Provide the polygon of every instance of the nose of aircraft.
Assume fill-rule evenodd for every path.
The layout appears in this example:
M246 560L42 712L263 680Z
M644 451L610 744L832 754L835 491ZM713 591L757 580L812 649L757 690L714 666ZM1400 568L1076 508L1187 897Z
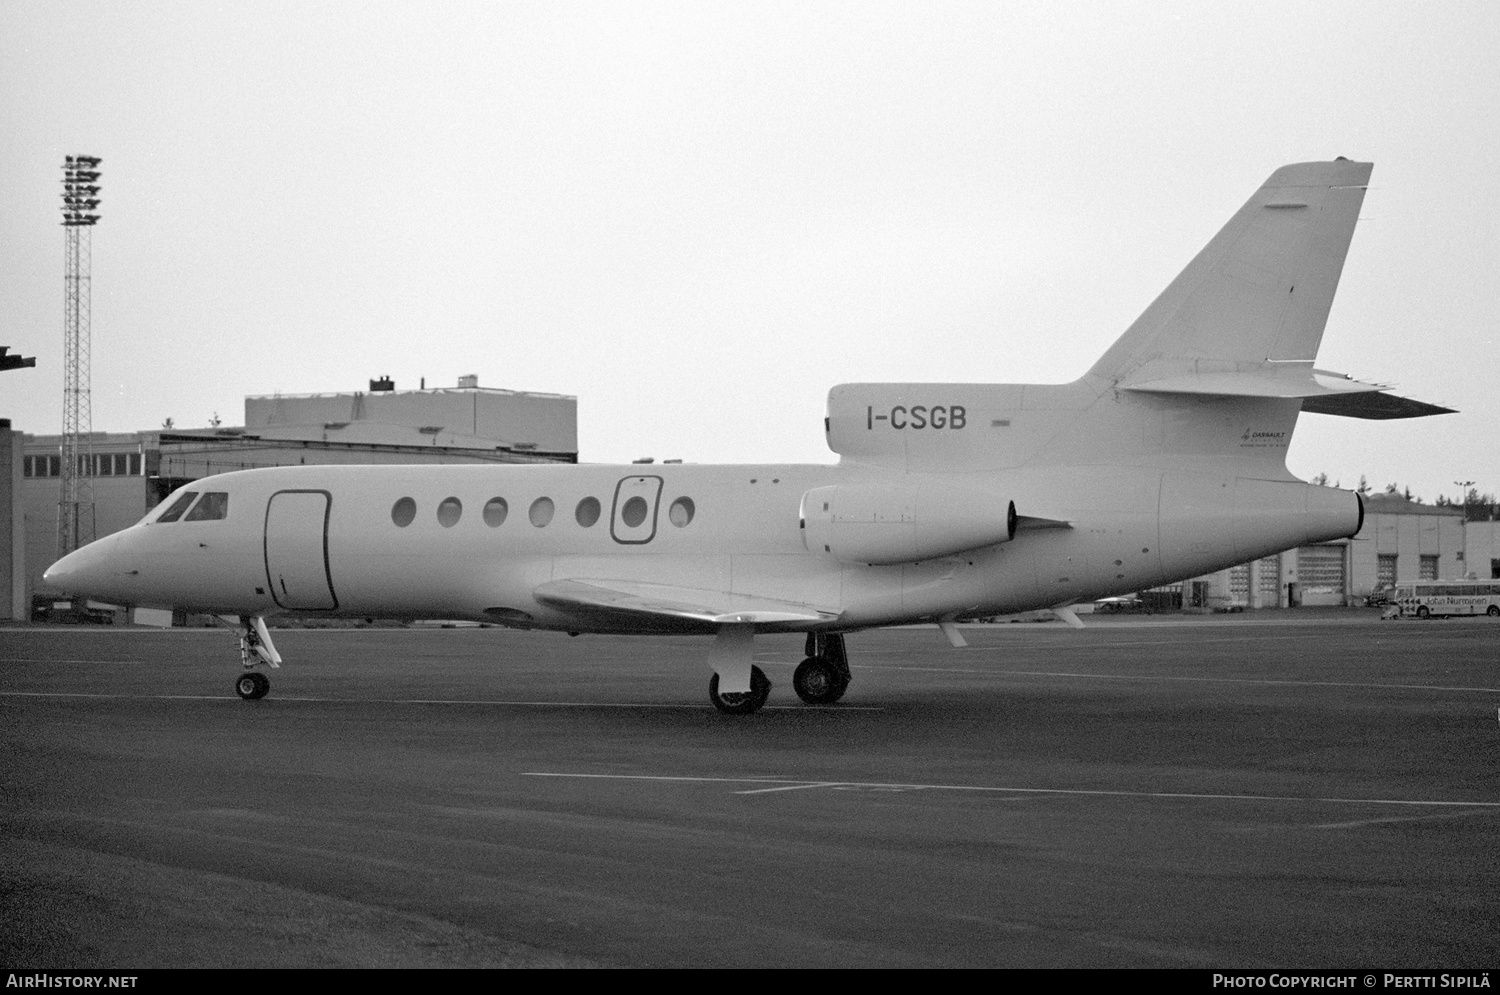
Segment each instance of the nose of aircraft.
M68 554L50 566L43 574L43 582L67 593L77 595L107 595L111 586L112 575L109 563L111 551L118 542L118 536L108 536Z

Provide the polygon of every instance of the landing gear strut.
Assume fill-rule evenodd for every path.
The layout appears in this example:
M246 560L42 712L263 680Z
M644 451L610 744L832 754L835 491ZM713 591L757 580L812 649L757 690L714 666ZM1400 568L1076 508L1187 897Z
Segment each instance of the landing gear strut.
M235 683L236 693L245 700L255 700L264 697L270 689L270 680L264 673L251 669L263 665L273 669L279 668L281 658L274 645L262 617L239 616L241 664L244 670Z
M794 689L801 700L809 704L831 704L839 700L847 690L851 677L842 634L808 633L805 650L807 656L796 669L793 678Z

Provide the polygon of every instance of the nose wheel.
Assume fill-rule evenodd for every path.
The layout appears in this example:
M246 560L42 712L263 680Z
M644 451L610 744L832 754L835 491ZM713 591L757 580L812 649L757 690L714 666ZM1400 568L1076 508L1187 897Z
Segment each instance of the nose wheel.
M235 683L235 690L240 697L246 700L256 700L264 697L270 689L270 682L267 676L258 672L247 672L239 676Z

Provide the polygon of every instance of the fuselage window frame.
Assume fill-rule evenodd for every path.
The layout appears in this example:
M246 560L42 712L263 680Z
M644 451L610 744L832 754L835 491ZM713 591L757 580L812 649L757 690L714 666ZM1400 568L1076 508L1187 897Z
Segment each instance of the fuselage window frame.
M679 496L669 505L668 518L673 527L684 528L693 522L696 512L695 503L688 496Z

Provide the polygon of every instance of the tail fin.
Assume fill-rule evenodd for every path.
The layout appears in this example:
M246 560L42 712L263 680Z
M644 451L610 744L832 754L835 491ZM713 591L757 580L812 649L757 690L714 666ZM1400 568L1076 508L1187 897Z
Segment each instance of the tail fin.
M1386 394L1388 387L1313 368L1373 165L1341 160L1282 166L1264 184L1082 379L1069 384L843 384L830 391L826 424L830 448L852 462L896 464L914 471L1159 461L1229 459L1268 479L1285 479L1285 452L1301 411L1365 418L1407 418L1447 412L1447 408Z
M1341 160L1295 164L1278 169L1092 368L1089 375L1123 386L1191 374L1264 369L1276 361L1309 363L1315 359L1373 164Z

